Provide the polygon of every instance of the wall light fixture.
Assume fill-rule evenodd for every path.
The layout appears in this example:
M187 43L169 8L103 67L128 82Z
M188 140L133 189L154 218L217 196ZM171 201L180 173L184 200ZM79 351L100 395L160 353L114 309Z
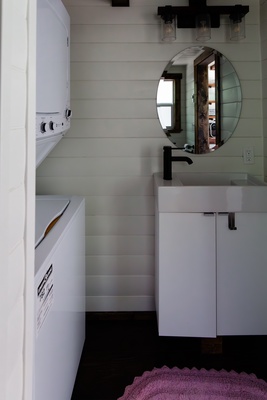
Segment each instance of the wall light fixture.
M176 16L173 12L173 7L171 6L168 6L164 7L165 11L163 17L162 15L161 24L161 37L162 41L169 42L176 40Z
M220 28L220 15L228 15L230 19L230 40L239 40L245 38L245 28L244 17L249 11L249 6L238 5L228 6L206 6L206 0L189 0L189 6L170 6L158 7L158 15L161 16L162 22L162 40L167 41L176 40L176 33L170 33L171 29L175 26L179 28L196 28L196 40L205 41L209 40L211 37L211 28Z
M230 21L230 40L240 40L245 38L246 37L245 32L245 23L244 14L242 10L242 6L236 4L234 12L229 15Z

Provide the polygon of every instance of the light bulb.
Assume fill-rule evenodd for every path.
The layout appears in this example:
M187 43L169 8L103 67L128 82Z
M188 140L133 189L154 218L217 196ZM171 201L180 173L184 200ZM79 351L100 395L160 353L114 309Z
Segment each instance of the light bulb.
M169 36L169 35L173 33L173 28L171 23L170 22L166 22L168 23L165 23L165 28L164 26L165 34Z
M235 33L239 33L240 31L240 27L239 23L235 23L234 26L234 31Z
M206 22L207 21L202 20L201 22L200 20L200 25L201 25L199 29L200 29L201 32L206 32L208 28L207 29Z

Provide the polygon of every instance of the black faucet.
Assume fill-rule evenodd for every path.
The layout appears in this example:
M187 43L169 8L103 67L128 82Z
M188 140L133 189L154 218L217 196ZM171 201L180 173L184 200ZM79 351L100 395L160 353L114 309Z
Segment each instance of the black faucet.
M172 180L172 161L187 162L190 166L193 162L189 157L183 156L172 156L172 150L179 150L170 146L164 146L163 149L163 179L166 180Z

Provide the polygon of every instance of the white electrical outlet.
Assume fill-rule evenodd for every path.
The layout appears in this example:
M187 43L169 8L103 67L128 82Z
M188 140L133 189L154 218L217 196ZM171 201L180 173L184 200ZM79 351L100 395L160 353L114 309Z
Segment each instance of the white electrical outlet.
M243 158L244 164L254 164L254 148L251 146L247 147L246 146L243 150Z

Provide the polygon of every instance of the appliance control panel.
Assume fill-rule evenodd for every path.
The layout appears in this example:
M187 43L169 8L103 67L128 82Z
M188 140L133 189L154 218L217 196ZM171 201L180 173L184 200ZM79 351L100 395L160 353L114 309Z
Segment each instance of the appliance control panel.
M42 139L46 138L60 134L64 134L70 127L71 110L67 109L64 116L60 113L42 114L36 114L36 139Z

